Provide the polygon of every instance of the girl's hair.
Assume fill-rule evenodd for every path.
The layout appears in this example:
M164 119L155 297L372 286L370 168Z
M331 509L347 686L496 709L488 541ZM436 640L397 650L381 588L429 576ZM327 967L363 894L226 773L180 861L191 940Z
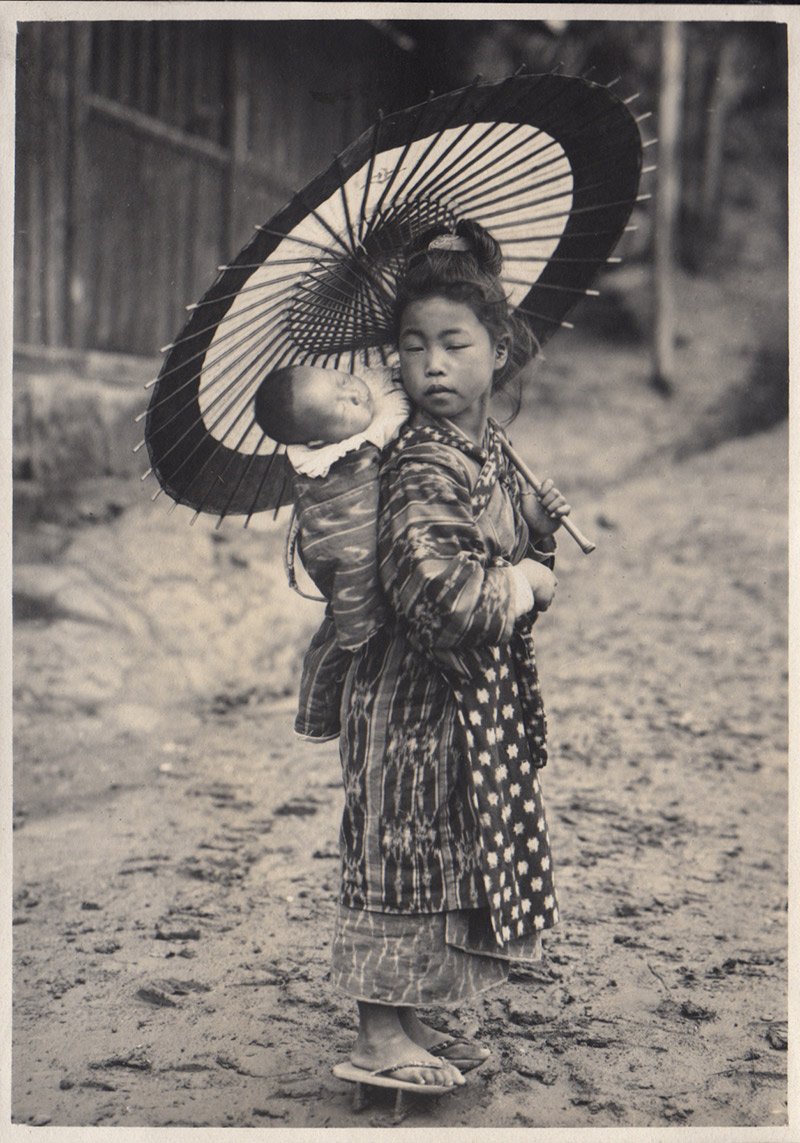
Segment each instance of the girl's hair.
M460 219L453 230L442 225L423 234L411 252L397 289L394 306L394 341L399 341L403 313L411 303L436 296L467 304L495 342L508 346L507 363L495 374L493 392L500 392L509 398L512 406L511 420L519 412L521 389L518 377L519 371L536 356L539 348L536 338L524 319L511 310L501 281L502 257L500 246L490 233L474 220Z

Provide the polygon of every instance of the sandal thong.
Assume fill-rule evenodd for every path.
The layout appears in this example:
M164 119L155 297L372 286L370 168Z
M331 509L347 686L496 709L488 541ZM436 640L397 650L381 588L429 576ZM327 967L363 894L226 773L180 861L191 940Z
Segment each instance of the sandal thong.
M426 1049L430 1054L447 1061L456 1067L463 1073L481 1066L489 1057L489 1052L482 1058L468 1057L462 1058L445 1054L454 1048L479 1047L475 1042L464 1038L452 1038Z

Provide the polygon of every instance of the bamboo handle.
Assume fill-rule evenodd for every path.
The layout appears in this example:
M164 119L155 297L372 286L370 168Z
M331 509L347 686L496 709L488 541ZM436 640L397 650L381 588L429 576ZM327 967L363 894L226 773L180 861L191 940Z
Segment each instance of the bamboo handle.
M502 446L505 453L530 485L537 496L541 496L541 485L537 478L512 446L503 440ZM573 523L569 517L563 517L560 524L574 539L584 553L588 554L595 550L596 545L582 534L579 528Z

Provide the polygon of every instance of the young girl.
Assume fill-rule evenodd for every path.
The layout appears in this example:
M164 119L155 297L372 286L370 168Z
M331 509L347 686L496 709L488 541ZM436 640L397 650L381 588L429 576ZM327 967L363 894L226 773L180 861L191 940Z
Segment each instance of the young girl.
M452 1087L490 1055L487 1049L462 1037L453 1038L419 1020L419 1005L458 1002L505 980L510 959L539 959L541 932L558 918L538 769L546 762L545 725L530 636L532 622L554 599L553 534L570 508L548 480L542 502L521 490L500 449L501 432L488 415L490 397L536 349L509 313L499 276L502 261L497 243L475 223L461 222L455 234L436 234L409 264L396 301L396 332L404 387L415 410L382 464L378 548L381 577L392 611L391 620L355 655L345 683L341 748L346 800L342 828L343 882L333 947L332 981L358 1002L360 1026L350 1063L360 1070L415 1084Z

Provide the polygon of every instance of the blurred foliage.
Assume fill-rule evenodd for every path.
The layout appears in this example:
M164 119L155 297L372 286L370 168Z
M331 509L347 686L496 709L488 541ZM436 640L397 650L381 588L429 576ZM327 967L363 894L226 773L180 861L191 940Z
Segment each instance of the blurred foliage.
M752 320L752 360L746 379L725 394L691 435L688 451L709 447L726 438L764 429L786 417L788 409L788 75L787 25L778 21L684 21L681 131L678 162L680 204L674 232L675 260L684 274L712 277L733 297L744 298ZM620 98L638 97L630 105L641 121L643 139L656 141L662 73L662 23L658 21L523 21L397 21L407 49L415 52L437 94L471 82L478 76L491 82L523 68L535 73L554 70L583 75L600 85L613 83ZM647 339L653 320L653 203L636 206L632 220L638 228L625 245L626 268L609 272L603 284L603 300L579 311L581 325L621 343ZM641 189L658 193L658 170ZM646 166L659 161L656 144L646 151Z
M788 71L786 25L764 21L696 22L684 23L686 52L683 112L681 223L678 256L684 267L695 272L714 264L715 246L721 236L722 211L729 202L741 204L743 194L753 209L765 209L751 183L755 179L769 187L768 223L785 229L787 185ZM656 135L661 63L661 23L657 21L433 21L395 21L394 27L427 70L436 93L471 82L478 75L487 80L501 79L522 66L536 73L553 70L585 75L599 84L613 83L623 99L637 94L636 114L653 113L642 128L645 139ZM649 248L638 253L649 258Z

